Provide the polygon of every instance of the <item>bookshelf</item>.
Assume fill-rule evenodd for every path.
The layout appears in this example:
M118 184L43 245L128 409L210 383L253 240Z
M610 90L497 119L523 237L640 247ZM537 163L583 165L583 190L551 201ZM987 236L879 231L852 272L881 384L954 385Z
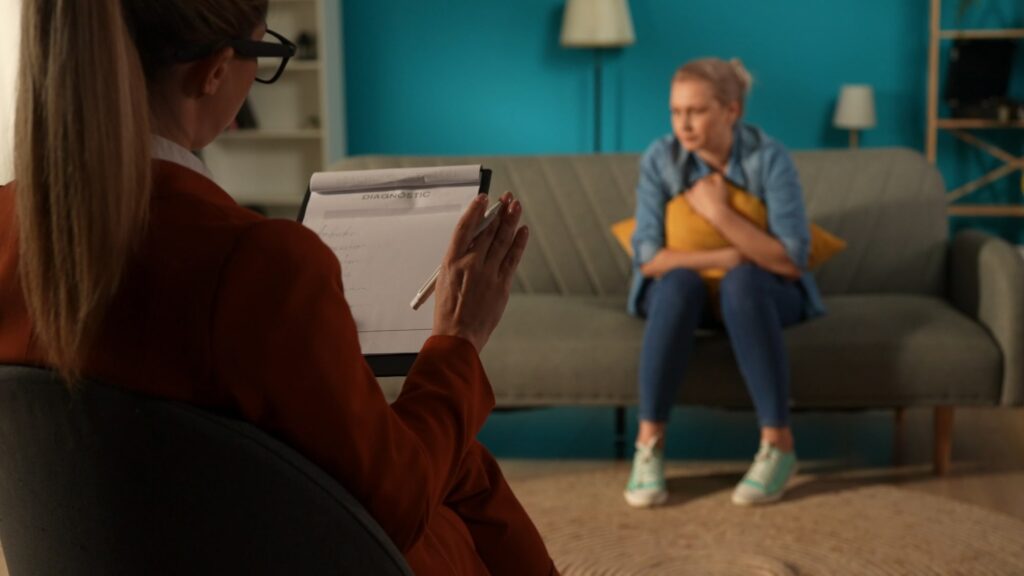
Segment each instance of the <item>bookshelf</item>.
M931 0L928 70L928 88L926 154L930 163L937 164L938 136L939 130L945 130L962 142L975 147L1001 161L1001 165L976 179L961 185L947 193L948 213L952 216L991 217L1024 217L1024 205L966 204L952 204L989 184L1019 171L1024 171L1024 158L1012 154L968 130L1024 130L1024 120L1001 121L992 119L943 118L939 117L939 65L940 43L945 40L969 39L973 40L1024 39L1024 28L980 29L943 29L941 25L941 0ZM1022 189L1024 189L1024 176L1022 176Z
M341 3L336 0L271 0L267 26L297 43L302 32L315 37L315 59L293 58L277 82L270 85L255 83L250 93L249 103L258 127L226 131L203 151L204 160L217 180L240 204L261 208L271 216L294 217L301 203L310 175L341 158L345 152L343 73L341 33L342 25Z

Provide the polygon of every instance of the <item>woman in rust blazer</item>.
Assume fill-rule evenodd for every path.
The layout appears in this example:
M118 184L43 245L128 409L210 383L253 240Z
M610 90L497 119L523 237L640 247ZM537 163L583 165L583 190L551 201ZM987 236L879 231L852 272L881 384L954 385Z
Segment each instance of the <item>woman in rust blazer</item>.
M263 42L267 0L91 0L87 2L25 2L16 127L16 182L0 187L0 362L50 366L69 379L92 378L135 391L235 413L287 441L341 482L380 523L418 574L550 574L556 571L537 531L507 485L494 458L474 439L493 406L493 395L478 355L505 310L512 277L527 242L527 229L518 227L522 207L506 194L504 215L474 241L470 233L481 220L487 199L478 197L461 219L444 262L436 293L433 336L425 343L398 399L389 406L361 354L354 322L344 296L339 262L315 234L295 223L265 219L238 206L212 179L201 162L187 151L203 148L233 119L257 74L256 55L287 54L287 43Z

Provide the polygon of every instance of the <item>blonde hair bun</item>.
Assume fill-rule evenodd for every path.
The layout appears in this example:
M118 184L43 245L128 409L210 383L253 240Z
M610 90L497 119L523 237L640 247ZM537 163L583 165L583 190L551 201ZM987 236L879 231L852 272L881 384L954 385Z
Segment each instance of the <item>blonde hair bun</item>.
M753 83L752 76L739 59L735 58L728 61L715 57L707 57L689 61L677 69L673 78L673 82L679 82L689 80L696 80L706 82L712 87L716 99L723 104L739 103L742 108Z
M747 69L739 58L732 58L729 62L733 69L742 87L744 94L749 94L753 84L753 78L751 74Z

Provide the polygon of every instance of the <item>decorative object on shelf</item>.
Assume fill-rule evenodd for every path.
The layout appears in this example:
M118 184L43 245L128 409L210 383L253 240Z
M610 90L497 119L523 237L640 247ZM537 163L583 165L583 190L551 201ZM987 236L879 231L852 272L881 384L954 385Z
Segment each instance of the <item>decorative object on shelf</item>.
M1009 103L1007 99L1013 65L1013 59L1017 43L1013 40L961 40L954 40L949 52L949 63L945 91L945 101L949 108L951 116L955 118L979 118L1009 120ZM1000 111L1006 106L1005 118L1000 118Z
M234 124L237 129L243 130L258 129L258 122L254 113L249 99L247 97L238 112Z
M307 127L313 129L319 129L321 126L321 121L319 115L314 114L307 116L306 125Z
M876 126L875 98L872 86L861 84L849 84L841 87L833 119L833 124L836 128L850 130L850 148L858 148L859 144L858 130L870 129Z
M995 111L995 118L998 122L1007 123L1013 119L1016 112L1016 105L1012 100L1004 99L997 104Z
M303 32L298 36L297 43L298 50L297 53L297 58L300 60L316 60L318 56L317 49L316 39L315 35L309 32Z
M567 0L561 33L561 45L568 48L591 48L594 52L594 152L601 152L602 83L601 79L602 65L602 51L632 45L635 41L635 35L627 0Z

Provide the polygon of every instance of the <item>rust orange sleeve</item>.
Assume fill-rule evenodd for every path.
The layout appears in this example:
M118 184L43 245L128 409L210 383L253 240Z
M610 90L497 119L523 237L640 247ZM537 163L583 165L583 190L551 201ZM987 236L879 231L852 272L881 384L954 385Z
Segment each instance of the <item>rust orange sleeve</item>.
M468 341L453 337L434 337L428 340L407 377L400 397L391 407L361 354L355 324L343 293L340 265L332 252L312 232L292 222L268 220L254 225L241 235L221 277L213 329L215 378L243 412L245 418L285 440L338 480L369 510L402 552L415 545L430 522L430 516L444 500L455 473L493 406L493 394L475 349Z

